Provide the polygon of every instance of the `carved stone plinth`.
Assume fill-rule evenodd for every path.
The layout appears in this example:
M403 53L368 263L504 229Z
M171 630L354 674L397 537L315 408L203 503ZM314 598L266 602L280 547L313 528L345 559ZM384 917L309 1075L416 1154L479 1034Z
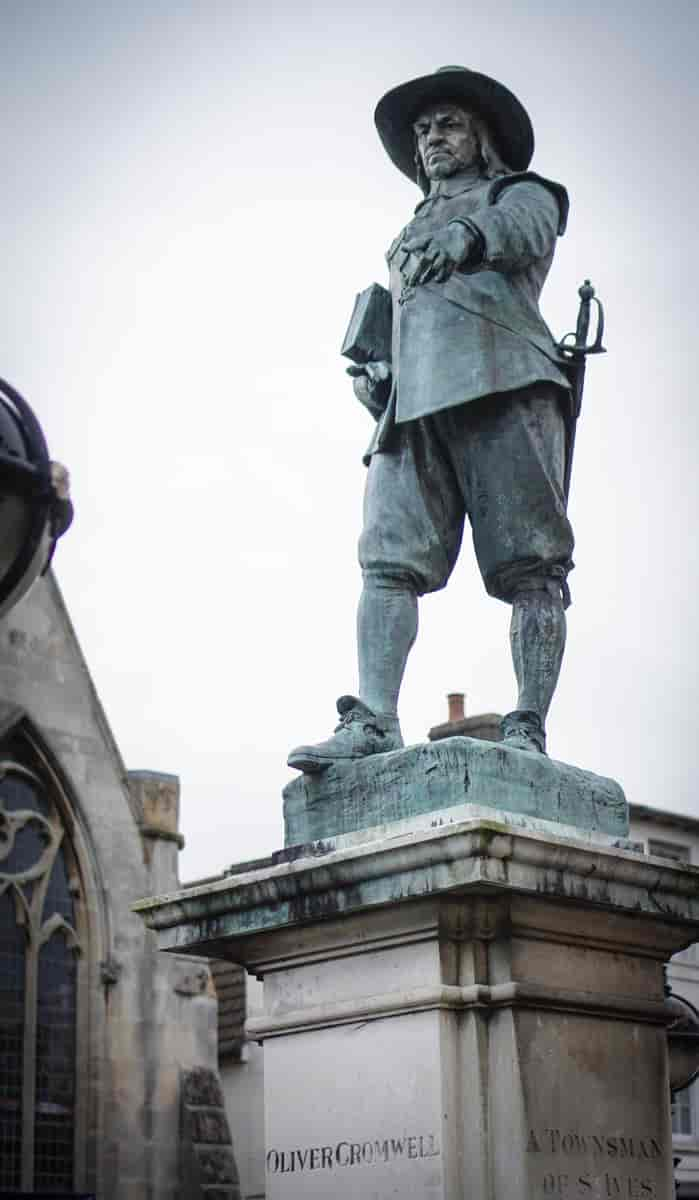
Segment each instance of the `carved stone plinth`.
M291 845L325 839L463 805L474 805L623 838L628 834L628 811L623 791L617 782L537 754L527 753L501 744L460 736L331 767L318 774L298 776L284 790L285 844Z
M248 1024L249 1035L265 1042L267 1200L430 1198L434 1200L610 1200L673 1200L663 963L672 953L699 937L699 871L614 847L608 839L573 840L477 818L353 844L243 874L137 906L164 948L231 959L264 979L265 1015Z

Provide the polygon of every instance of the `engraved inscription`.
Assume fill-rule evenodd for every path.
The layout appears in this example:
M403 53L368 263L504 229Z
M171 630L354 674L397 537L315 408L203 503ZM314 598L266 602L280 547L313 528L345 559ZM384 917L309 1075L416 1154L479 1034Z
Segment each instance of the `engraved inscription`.
M595 1156L603 1156L611 1158L626 1158L655 1159L661 1157L663 1152L660 1141L652 1136L639 1137L635 1136L586 1134L575 1131L567 1131L556 1128L546 1128L538 1131L530 1129L528 1142L526 1148L527 1152L546 1152L567 1155L591 1153Z
M644 1165L663 1157L663 1147L660 1139L650 1135L594 1134L549 1127L542 1129L530 1129L525 1149L529 1154L555 1155L562 1159L577 1157L587 1159L580 1166L562 1170L546 1170L541 1179L541 1197L562 1200L654 1200L658 1196L657 1179L644 1171ZM594 1169L580 1169L590 1166L591 1159Z
M438 1140L435 1134L416 1134L354 1142L343 1140L332 1145L286 1149L271 1148L266 1155L266 1170L272 1174L313 1170L331 1170L337 1168L372 1166L389 1163L399 1159L415 1160L440 1156L441 1152Z
M636 1200L653 1200L657 1195L655 1183L650 1177L643 1177L606 1172L598 1177L584 1172L576 1176L565 1173L548 1173L544 1175L542 1196L547 1197L567 1197L571 1200Z

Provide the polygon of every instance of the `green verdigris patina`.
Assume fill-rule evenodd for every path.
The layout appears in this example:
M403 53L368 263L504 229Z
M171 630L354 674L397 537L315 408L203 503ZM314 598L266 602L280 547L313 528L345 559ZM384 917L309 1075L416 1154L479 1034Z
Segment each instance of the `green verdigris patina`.
M417 633L419 596L445 587L456 563L466 525L470 525L478 565L487 593L512 606L511 643L517 686L517 707L502 720L503 739L511 748L545 754L545 722L560 670L566 636L567 576L572 566L573 534L567 513L567 489L575 413L565 360L539 312L538 300L567 220L568 200L564 186L529 170L535 140L529 117L518 99L500 82L461 67L447 67L389 90L374 113L378 132L391 161L424 193L415 213L388 248L389 286L377 308L376 286L364 306L357 304L343 352L353 359L354 392L378 422L366 456L368 470L359 553L363 582L358 614L359 694L338 699L340 722L332 738L296 747L287 758L290 766L311 775L337 764L400 749L403 745L397 706L403 674Z
M284 788L285 846L315 842L412 818L427 813L438 813L468 804L622 838L628 835L628 809L622 788L614 781L544 757L514 750L507 745L455 736L440 743L422 744L387 754L336 765L321 773L302 775Z

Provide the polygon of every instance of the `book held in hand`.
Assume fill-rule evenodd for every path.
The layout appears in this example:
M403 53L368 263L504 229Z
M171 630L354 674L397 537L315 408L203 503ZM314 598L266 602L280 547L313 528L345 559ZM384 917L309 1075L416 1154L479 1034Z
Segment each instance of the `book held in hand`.
M358 364L364 364L368 362L391 361L392 301L390 291L375 282L357 296L347 331L341 349L341 354Z

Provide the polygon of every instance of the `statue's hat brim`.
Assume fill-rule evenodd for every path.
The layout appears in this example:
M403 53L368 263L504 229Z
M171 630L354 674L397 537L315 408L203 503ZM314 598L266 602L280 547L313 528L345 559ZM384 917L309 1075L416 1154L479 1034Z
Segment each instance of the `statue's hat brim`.
M534 134L530 119L523 105L504 85L489 77L462 67L451 66L442 68L432 74L409 81L392 89L383 96L375 109L375 123L384 147L394 164L413 181L417 182L413 123L427 105L441 101L459 103L485 120L505 163L514 170L522 171L528 167L534 151Z

